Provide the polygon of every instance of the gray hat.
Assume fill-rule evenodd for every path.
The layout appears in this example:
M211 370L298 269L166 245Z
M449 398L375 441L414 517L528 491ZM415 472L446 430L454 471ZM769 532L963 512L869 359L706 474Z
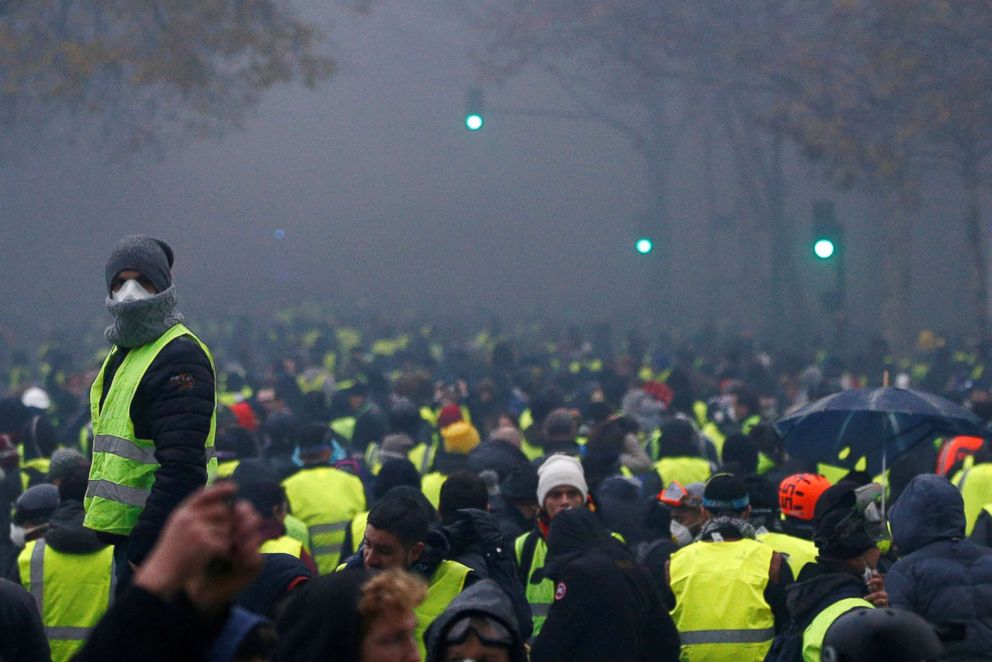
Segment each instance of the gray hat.
M14 524L19 525L27 523L40 523L48 521L59 503L59 496L58 489L53 485L45 483L31 487L18 497L15 505Z
M49 482L62 479L74 469L86 464L87 460L82 454L74 449L68 448L58 448L52 455L48 475Z
M125 235L116 244L107 262L105 269L106 286L109 294L113 280L123 270L135 270L150 280L157 292L162 293L172 285L171 269L174 259L173 250L164 241L144 235Z

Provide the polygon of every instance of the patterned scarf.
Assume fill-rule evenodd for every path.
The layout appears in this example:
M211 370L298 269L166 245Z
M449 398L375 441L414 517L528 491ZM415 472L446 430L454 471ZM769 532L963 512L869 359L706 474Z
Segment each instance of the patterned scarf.
M108 297L105 305L114 318L114 322L105 330L105 337L111 343L123 348L133 348L147 344L155 340L171 327L184 321L184 316L176 310L177 300L175 286L173 285L165 290L146 299L118 302Z

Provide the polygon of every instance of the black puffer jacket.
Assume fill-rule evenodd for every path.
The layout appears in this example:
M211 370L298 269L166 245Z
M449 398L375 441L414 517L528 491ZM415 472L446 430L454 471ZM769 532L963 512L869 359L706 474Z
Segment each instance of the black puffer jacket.
M131 407L131 415L137 438L152 439L155 443L155 457L159 464L154 485L138 522L127 541L127 559L137 565L141 563L150 551L172 510L188 495L207 483L205 445L215 404L215 377L208 358L196 342L187 337L180 337L167 344L154 360L141 381ZM117 371L124 359L127 350L123 349L108 363L101 399L102 406ZM104 541L116 544L122 541L121 537L102 535Z
M934 625L941 637L945 652L941 659L992 659L992 550L975 544L964 537L965 521L963 501L957 489L945 479L932 474L925 474L912 479L889 514L893 541L904 556L892 566L884 579L891 606L914 611Z

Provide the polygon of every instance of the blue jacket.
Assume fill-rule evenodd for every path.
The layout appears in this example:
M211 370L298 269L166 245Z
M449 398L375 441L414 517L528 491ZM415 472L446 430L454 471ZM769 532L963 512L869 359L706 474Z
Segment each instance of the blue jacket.
M892 508L889 518L894 542L902 555L884 578L891 606L914 611L935 626L944 644L945 654L941 659L992 659L992 550L977 545L965 538L965 520L963 500L957 489L945 479L932 474L914 477Z

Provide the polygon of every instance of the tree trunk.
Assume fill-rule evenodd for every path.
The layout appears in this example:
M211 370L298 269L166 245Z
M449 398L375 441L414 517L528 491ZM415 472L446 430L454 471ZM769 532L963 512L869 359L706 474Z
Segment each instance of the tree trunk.
M963 182L967 204L965 221L966 235L970 257L968 284L971 297L970 303L974 314L974 331L979 339L983 339L989 332L989 301L988 250L986 234L983 227L980 180L977 163L969 161L963 168Z
M889 195L886 216L886 244L882 259L884 294L881 317L883 334L892 352L899 356L907 356L912 348L913 323L911 317L911 273L914 221L918 212L919 196L918 184L914 181L906 181Z

